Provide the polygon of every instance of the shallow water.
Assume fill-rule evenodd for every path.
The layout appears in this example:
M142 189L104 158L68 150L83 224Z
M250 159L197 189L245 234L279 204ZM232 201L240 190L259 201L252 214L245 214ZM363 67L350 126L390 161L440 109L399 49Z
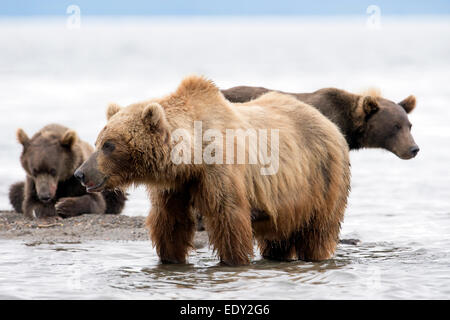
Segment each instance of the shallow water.
M0 20L0 112L0 209L10 209L7 197L8 185L25 177L18 161L20 150L14 136L16 127L23 127L30 135L49 122L58 122L76 129L82 138L92 143L105 122L104 113L106 104L112 100L124 105L171 91L185 74L200 73L212 78L222 88L242 84L257 85L297 92L332 86L354 91L373 85L379 86L386 97L398 101L411 94L417 95L418 107L410 117L415 138L421 149L416 159L404 161L387 152L376 150L352 152L352 191L341 234L341 238L358 238L362 242L359 246L340 245L334 258L321 263L280 263L263 260L257 254L251 266L235 268L220 266L210 250L204 249L192 253L186 266L160 265L154 250L148 242L92 242L31 245L22 241L0 240L0 298L243 298L292 299L301 298L450 298L450 208L449 159L450 118L448 77L450 68L450 18L383 19L382 30L368 30L362 20L308 20L304 18L274 19L225 19L115 20L83 19L81 30L66 30L64 20ZM144 190L133 190L124 212L129 215L145 215L150 207Z
M319 263L297 262L272 262L257 256L249 267L227 267L219 265L209 249L201 249L191 255L187 265L161 265L155 252L147 242L115 242L101 241L78 243L40 244L36 245L0 240L3 261L0 265L1 298L47 299L52 298L83 299L99 298L144 299L202 299L206 298L223 299L295 299L352 298L358 299L373 298L448 298L450 291L447 280L448 264L439 262L443 257L436 257L430 249L420 248L414 243L402 247L390 242L365 242L358 247L341 245L333 259Z

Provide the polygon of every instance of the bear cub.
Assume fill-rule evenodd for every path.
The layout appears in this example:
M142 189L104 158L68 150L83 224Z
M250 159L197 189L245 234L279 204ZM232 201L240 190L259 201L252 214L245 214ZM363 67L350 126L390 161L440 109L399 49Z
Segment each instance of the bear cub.
M22 166L27 174L26 181L13 184L10 189L10 201L16 212L22 213L29 218L37 217L37 218L53 216L69 217L89 213L106 213L117 214L121 212L125 204L126 196L121 190L117 189L100 193L87 193L85 189L73 175L74 171L86 160L93 151L92 147L87 143L79 139L75 131L57 124L51 124L44 127L30 139L22 129L17 130L17 139L22 144L23 149L20 159Z

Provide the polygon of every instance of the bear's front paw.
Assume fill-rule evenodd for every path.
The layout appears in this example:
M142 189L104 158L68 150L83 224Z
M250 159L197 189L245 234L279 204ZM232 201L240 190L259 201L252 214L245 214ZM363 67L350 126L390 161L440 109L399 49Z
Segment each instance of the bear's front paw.
M76 199L72 198L61 198L55 205L55 209L57 214L62 217L66 218L68 217L72 217L80 214L78 208Z
M35 214L33 210L28 210L24 212L24 216L26 219L33 220L36 218Z

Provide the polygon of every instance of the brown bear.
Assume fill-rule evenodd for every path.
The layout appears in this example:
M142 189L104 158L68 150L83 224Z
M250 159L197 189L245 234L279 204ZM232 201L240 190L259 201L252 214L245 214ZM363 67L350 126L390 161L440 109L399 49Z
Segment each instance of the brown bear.
M86 213L120 213L124 206L126 198L125 194L120 190L106 191L102 194L98 193L87 194L85 189L73 175L74 171L92 153L93 149L89 144L79 139L76 132L58 124L51 124L44 127L30 139L22 129L18 129L17 134L18 141L23 145L23 151L21 155L21 163L27 175L26 181L17 183L11 186L9 195L11 203L17 212L23 212L27 218L38 217L58 216L67 217L74 216Z
M380 96L379 92L372 90L360 95L355 94L334 88L325 88L311 93L287 93L294 96L299 100L315 107L338 126L344 135L351 150L366 148L382 148L390 151L402 159L411 159L417 155L419 149L410 132L411 124L407 115L415 108L416 102L415 97L411 95L397 104ZM221 91L230 102L246 102L256 98L272 90L261 87L238 86Z
M192 248L195 229L194 209L202 214L210 240L221 261L229 265L247 265L253 253L253 234L256 239L264 257L282 260L300 259L316 261L330 258L335 250L350 188L349 160L347 143L337 127L317 110L289 95L273 92L264 95L254 101L236 106L228 102L213 83L201 77L192 76L183 80L175 92L162 98L135 103L123 109L113 104L107 110L108 121L96 140L96 150L74 174L91 192L134 184L147 184L153 206L147 220L151 238L163 263L185 263L188 250ZM267 213L267 219L255 222L252 231L251 213L258 210ZM250 134L242 139L235 133L240 130Z

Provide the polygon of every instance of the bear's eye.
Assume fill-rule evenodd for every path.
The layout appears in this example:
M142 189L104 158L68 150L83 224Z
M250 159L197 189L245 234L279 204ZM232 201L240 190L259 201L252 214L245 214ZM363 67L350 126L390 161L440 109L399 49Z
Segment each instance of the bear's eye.
M398 124L396 124L395 127L396 130L400 130L401 128L402 127Z
M56 171L55 169L50 169L49 173L50 173L51 176L55 177L57 172Z
M109 154L113 152L115 148L115 146L111 141L107 141L103 144L102 149L102 150L105 154Z

